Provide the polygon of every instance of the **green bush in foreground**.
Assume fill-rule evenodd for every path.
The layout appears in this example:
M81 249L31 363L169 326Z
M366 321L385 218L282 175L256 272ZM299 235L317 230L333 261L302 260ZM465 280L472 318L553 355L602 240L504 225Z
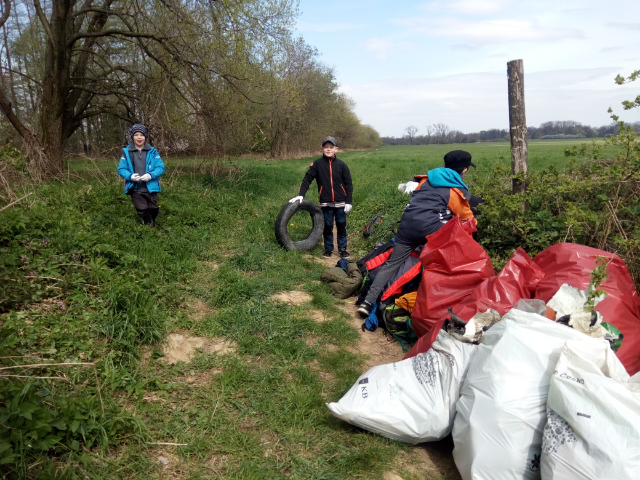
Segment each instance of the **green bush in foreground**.
M637 286L640 282L640 222L638 222L640 189L640 140L631 128L621 125L619 135L608 139L602 144L585 145L566 149L564 154L573 160L563 169L550 167L529 176L526 194L510 195L511 177L506 166L496 165L491 175L482 177L474 184L475 189L487 202L481 206L482 214L479 218L480 242L498 262L498 266L505 261L510 252L521 245L531 256L558 242L573 242L616 253L626 262ZM585 161L577 162L575 156Z

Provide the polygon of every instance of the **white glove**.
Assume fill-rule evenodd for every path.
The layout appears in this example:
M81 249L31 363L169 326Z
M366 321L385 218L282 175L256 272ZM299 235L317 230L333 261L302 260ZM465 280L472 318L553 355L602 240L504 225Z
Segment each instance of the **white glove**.
M352 205L350 204L345 204L344 209L345 213L349 213L352 209Z
M135 173L131 175L130 180L135 182L139 182L141 181L140 179L141 177L136 173Z
M402 193L409 194L413 192L418 186L420 184L417 182L411 181L404 184L400 184L398 188Z
M300 196L297 196L289 200L289 203L295 203L296 201L300 201L298 202L302 203L304 197Z
M151 180L151 175L147 173L140 177L140 181L142 181L147 182Z

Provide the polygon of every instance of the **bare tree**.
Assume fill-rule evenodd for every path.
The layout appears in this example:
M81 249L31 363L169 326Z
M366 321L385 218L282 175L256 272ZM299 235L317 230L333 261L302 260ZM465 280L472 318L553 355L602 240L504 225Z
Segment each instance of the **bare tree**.
M432 137L434 133L434 129L433 126L428 125L426 128L426 133L425 137L427 140L427 144L431 144L432 142Z
M412 125L405 128L405 132L406 132L411 144L413 143L413 139L414 139L418 131L418 127Z
M434 131L433 136L435 137L436 143L443 144L449 143L449 136L450 128L446 125L442 123L437 123L432 126Z

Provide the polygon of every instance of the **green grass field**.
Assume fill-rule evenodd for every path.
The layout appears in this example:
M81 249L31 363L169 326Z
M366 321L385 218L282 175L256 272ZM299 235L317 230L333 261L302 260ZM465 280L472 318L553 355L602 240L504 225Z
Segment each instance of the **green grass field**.
M78 425L112 432L109 445L82 447L83 437L70 427L62 430L63 446L33 452L22 440L14 444L14 462L4 466L5 478L118 479L376 479L393 467L397 454L412 448L352 427L333 418L323 403L339 399L361 372L362 359L352 348L358 336L326 285L317 282L323 267L304 253L283 251L276 242L272 226L279 210L296 192L311 159L268 161L233 160L211 173L196 172L191 166L198 161L166 158L167 172L163 180L158 227L153 230L139 224L129 198L122 193L122 180L114 174L117 161L71 162L69 181L41 188L33 205L0 212L0 240L6 268L22 274L33 296L26 300L17 289L15 304L6 303L0 331L0 354L13 351L59 362L96 361L109 418L100 415L92 376L73 376L71 383L33 379L34 403L46 395L79 395L94 402ZM508 144L383 147L375 151L357 151L338 154L350 167L355 187L353 212L348 215L349 248L354 258L368 251L377 240L387 240L409 197L396 191L398 184L441 164L444 153L457 147L471 151L478 169L465 178L473 191L474 179L490 174L494 164L510 165ZM233 341L236 352L224 355L200 352L192 363L164 364L161 349L162 339L171 332ZM576 142L530 142L530 169L535 170L567 163L563 150ZM312 302L300 307L269 301L269 296L290 289L309 293ZM377 212L386 218L368 241L361 237L362 226ZM302 238L310 227L309 218L299 213L292 221L292 233ZM312 319L311 310L321 311L331 320L319 324ZM314 183L306 197L315 201L318 192ZM417 479L411 473L400 471L405 480ZM170 459L169 468L158 461L159 456ZM310 254L318 257L323 250L319 245ZM156 443L185 444L178 446L160 446ZM20 334L8 337L9 328Z

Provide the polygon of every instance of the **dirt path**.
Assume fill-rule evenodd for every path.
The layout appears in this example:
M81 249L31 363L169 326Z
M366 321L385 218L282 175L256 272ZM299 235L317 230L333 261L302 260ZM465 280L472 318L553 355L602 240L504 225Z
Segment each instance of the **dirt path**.
M436 480L443 479L457 480L461 478L452 457L453 443L451 435L438 442L424 443L411 448L408 452L402 452L395 460L397 467L390 471L385 473L384 480L405 480L399 472L406 471L423 478ZM350 316L350 322L358 332L360 338L357 347L358 352L369 357L365 360L363 372L374 366L396 362L402 360L404 354L400 345L391 337L387 336L382 328L378 328L375 332L363 331L361 327L363 321L356 312L355 298L350 297L340 308ZM319 257L312 257L313 261L320 263L327 267L334 267L339 259L335 255L329 258Z

